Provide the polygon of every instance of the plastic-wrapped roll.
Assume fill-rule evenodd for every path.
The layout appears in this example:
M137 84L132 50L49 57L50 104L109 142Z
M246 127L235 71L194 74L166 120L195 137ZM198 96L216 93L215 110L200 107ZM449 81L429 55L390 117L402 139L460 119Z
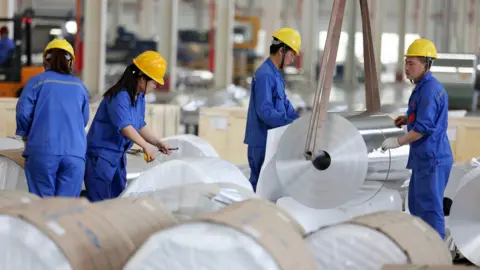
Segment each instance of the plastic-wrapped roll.
M195 183L172 187L152 192L129 194L132 196L145 196L150 197L157 201L167 209L179 220L187 220L205 214L217 211L234 202L238 202L258 197L253 192L237 185L226 183Z
M216 151L209 143L197 136L188 134L175 136L167 137L161 139L171 148L178 148L178 150L174 150L170 156L162 155L158 156L159 160L162 161L187 157L220 157Z
M170 187L193 183L230 183L238 185L246 189L254 191L250 183L239 169L234 165L228 162L218 158L208 157L189 157L168 161L152 168L131 182L127 187L122 196L130 196L136 193L155 191Z
M379 212L372 214L357 217L344 223L323 228L305 238L316 258L317 269L380 269L385 264L404 264L408 263L434 265L451 265L451 256L443 241L436 232L420 219L400 212Z
M449 228L455 244L463 256L476 265L480 267L480 243L478 240L480 237L480 211L477 209L480 204L480 167L477 167L469 172L461 179L459 187L454 197L450 211L450 215L447 224Z
M125 269L173 269L180 270L184 269L235 270L249 269L254 270L281 270L293 270L297 269L308 270L316 269L313 257L304 240L289 217L272 204L259 200L251 200L233 204L211 215L205 216L155 234L150 238L128 262Z
M0 190L0 208L5 207L13 206L19 204L32 202L33 200L37 200L41 198L25 191L9 190Z
M135 153L137 154L128 153L127 156L127 163L126 167L127 173L127 183L128 183L139 177L141 175L147 171L161 164L158 159L148 163L144 160L143 153Z
M28 188L24 168L24 158L22 157L23 149L24 148L18 149L14 149L0 150L0 190L17 190L28 191ZM21 142L13 139L9 139L12 146L12 147ZM5 143L5 139L9 138L4 138L2 143ZM21 146L23 147L23 141Z
M22 204L0 209L0 269L21 269L25 270L58 269L121 269L140 244L144 242L150 234L177 223L173 217L164 209L147 198L125 198L107 201L105 203L91 204L87 201L82 199L70 199L52 198L39 200L29 204Z

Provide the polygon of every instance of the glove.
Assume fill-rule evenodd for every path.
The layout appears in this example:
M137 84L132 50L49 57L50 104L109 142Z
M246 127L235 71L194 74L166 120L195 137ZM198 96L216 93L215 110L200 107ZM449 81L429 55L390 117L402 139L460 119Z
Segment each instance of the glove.
M382 144L382 150L385 151L391 149L399 148L401 146L398 141L398 138L394 137L390 137L390 138L385 139Z

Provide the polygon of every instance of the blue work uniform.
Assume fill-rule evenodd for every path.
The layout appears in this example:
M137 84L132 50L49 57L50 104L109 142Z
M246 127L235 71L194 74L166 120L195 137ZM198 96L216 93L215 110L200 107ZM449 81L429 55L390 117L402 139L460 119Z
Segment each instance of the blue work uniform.
M86 135L85 128L89 119L89 102L88 91L83 83L77 77L48 70L31 78L25 86L16 106L16 135L26 137L26 147L23 153L25 160L25 172L29 191L41 197L55 196L78 197L81 191L84 173L86 149Z
M14 42L8 37L4 37L0 39L0 65L4 65L7 62L10 55L13 51L14 47Z
M285 91L285 82L281 73L270 59L267 59L257 70L252 81L245 136L244 143L248 145L248 160L251 171L250 176L250 181L255 191L258 179L264 160L266 147L267 133L269 129L277 128L291 123L299 117L292 105L287 98Z
M438 232L441 237L445 238L445 227L443 205L444 190L445 190L453 163L453 157L447 133L448 119L448 96L442 84L428 72L416 86L411 95L408 106L407 117L407 127L408 131L413 130L423 135L422 138L410 144L410 151L407 168L412 169L412 173L409 186L408 205L410 213L421 218Z
M113 98L104 97L99 106L87 136L87 157L85 178L85 182L87 198L93 202L117 197L124 191L127 179L126 164L126 151L132 147L133 142L122 134L121 130L130 125L138 131L146 125L145 120L145 100L143 94L138 94L135 102L135 106L132 106L131 99L126 90L121 90Z

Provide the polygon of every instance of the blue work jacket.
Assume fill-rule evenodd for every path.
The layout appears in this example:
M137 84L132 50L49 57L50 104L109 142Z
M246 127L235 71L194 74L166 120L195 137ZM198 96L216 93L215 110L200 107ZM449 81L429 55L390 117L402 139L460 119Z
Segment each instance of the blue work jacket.
M282 75L270 59L267 59L257 70L252 81L245 136L244 143L252 147L265 147L266 143L267 135L268 130L289 124L299 117L286 95L285 90L285 83Z
M125 152L132 147L133 143L130 139L124 136L121 132L122 129L130 125L138 131L146 125L145 120L145 100L143 94L138 94L135 102L135 106L132 106L128 92L125 90L120 92L112 98L104 97L99 106L87 136L87 142L88 146L87 153L104 158L113 165L117 165L125 155Z
M424 76L422 80L418 83L410 96L407 113L407 127L408 131L413 130L423 135L422 138L410 144L410 153L407 168L414 169L445 164L453 163L453 157L447 133L448 123L448 96L442 84L428 72Z
M0 65L2 65L7 61L10 54L11 53L12 53L15 46L13 41L8 37L5 37L0 39Z
M88 91L84 84L76 76L61 74L47 69L44 73L31 77L26 84L18 101L16 107L16 135L27 138L26 148L24 152L24 156L35 155L68 155L80 157L85 160L86 146L86 137L85 128L89 119L89 97Z

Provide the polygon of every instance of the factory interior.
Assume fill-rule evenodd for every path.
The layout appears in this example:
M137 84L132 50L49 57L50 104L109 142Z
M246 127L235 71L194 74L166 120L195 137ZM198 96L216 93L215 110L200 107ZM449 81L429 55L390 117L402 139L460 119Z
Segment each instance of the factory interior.
M480 207L480 112L480 0L0 0L0 269L48 270L53 269L265 270L480 269ZM67 73L57 72L56 60L69 64ZM81 156L68 152L81 149ZM126 81L135 77L134 87Z

